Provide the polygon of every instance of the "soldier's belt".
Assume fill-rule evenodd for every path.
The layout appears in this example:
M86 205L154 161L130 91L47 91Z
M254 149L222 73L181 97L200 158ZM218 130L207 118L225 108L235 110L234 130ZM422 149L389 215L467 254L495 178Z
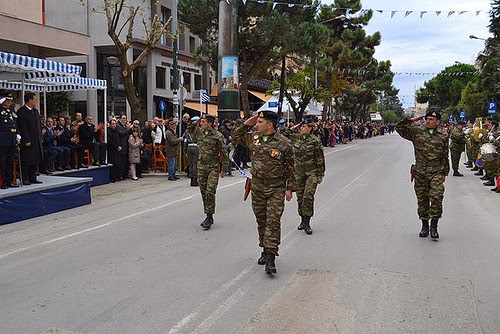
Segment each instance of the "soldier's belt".
M198 144L196 143L191 143L186 146L190 147L198 147Z
M262 177L254 176L253 175L252 180L255 184L259 184L268 185L277 183L282 182L284 182L284 178L282 176L276 177Z
M426 161L428 162L420 161L416 161L415 165L417 166L415 167L437 167L442 166L442 162L439 160L436 160L432 161Z

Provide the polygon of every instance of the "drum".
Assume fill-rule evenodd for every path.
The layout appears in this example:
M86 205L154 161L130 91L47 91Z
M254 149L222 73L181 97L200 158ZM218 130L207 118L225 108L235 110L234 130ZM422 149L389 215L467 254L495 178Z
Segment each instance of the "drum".
M487 161L492 161L496 159L497 155L497 149L495 145L491 143L484 143L480 148L480 150L481 158Z

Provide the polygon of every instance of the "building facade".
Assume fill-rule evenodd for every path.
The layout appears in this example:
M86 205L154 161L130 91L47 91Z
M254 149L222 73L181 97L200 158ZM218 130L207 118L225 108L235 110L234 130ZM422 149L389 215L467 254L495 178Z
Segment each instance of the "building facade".
M107 109L109 114L119 115L125 113L131 119L131 110L127 103L115 47L107 32L107 21L103 6L104 0L45 0L40 10L45 18L45 24L61 31L69 31L88 38L89 50L87 54L72 54L57 56L54 60L81 65L83 69L83 76L108 80ZM160 42L144 60L140 67L131 74L141 102L141 115L132 115L142 121L156 116L171 117L174 109L173 70L173 40L163 35ZM215 81L215 74L206 66L199 66L195 63L194 54L201 41L197 36L192 35L180 21L178 27L178 62L179 76L182 77L184 98L188 101L193 98L193 91L203 89L210 89ZM129 64L139 55L143 48L146 35L142 21L156 14L165 22L172 16L173 0L149 1L129 0L125 3L134 6L141 6L141 12L135 21L133 32L134 42L128 53ZM91 115L100 121L104 120L104 91L73 92L74 107L73 111ZM159 106L166 106L165 111ZM129 10L124 10L124 16Z

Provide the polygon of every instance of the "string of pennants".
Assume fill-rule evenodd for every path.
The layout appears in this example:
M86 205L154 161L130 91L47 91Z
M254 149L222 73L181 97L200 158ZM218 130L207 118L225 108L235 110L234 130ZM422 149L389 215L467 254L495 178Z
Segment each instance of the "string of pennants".
M420 76L437 75L448 76L452 76L473 75L481 73L479 71L475 71L473 72L447 72L443 73L431 72L394 72L395 75L404 75L413 76L411 75ZM345 74L352 74L365 75L366 73L370 73L371 71L364 70L344 69L339 68L338 67L337 72Z
M390 13L390 17L393 18L396 14L400 13L404 13L405 18L409 16L413 13L419 13L420 19L426 14L435 13L437 17L444 13L449 17L455 14L458 15L462 15L468 13L475 13L475 17L483 13L490 13L492 10L448 10L444 11L442 10L436 11L424 10L426 11L404 10L392 10L376 9L372 9L372 10L381 14L388 12ZM297 7L308 8L312 6L311 4L303 4L283 2L278 1L266 0L241 0L245 6L247 2L253 2L261 4L266 4L272 3L274 9L278 6L284 6L290 8ZM336 10L345 10L347 15L354 9L348 8L337 7ZM370 9L360 9L361 14L365 14ZM225 0L228 4L233 0Z

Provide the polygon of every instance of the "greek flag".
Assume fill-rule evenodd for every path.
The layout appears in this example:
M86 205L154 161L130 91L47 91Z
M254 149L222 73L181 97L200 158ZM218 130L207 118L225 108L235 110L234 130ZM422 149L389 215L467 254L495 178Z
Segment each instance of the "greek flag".
M200 92L200 103L206 103L210 101L210 96L208 94L207 90L203 89Z

